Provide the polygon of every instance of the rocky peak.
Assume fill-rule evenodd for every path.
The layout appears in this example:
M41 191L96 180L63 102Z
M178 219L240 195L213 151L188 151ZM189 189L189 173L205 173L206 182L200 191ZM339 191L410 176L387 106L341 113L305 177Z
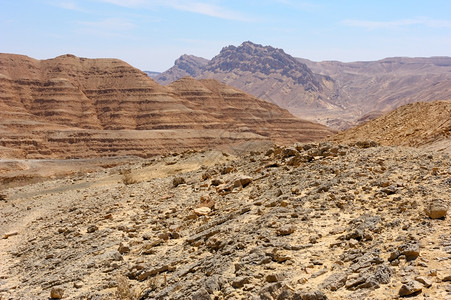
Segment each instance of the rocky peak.
M196 76L200 73L200 69L208 63L208 60L201 57L196 57L198 56L184 54L179 58L175 61L175 65L184 70L191 76L195 77Z
M187 76L198 78L202 71L205 66L210 61L204 58L191 55L184 54L174 61L174 66L165 72L156 77L157 81L162 84L168 84L174 81Z
M322 91L322 86L313 73L305 64L300 62L293 57L287 54L281 49L274 48L270 46L264 46L247 41L237 47L233 46L224 47L219 54L209 62L205 69L208 72L246 72L258 74L259 73L267 76L278 75L292 79L295 83L304 85L306 90Z

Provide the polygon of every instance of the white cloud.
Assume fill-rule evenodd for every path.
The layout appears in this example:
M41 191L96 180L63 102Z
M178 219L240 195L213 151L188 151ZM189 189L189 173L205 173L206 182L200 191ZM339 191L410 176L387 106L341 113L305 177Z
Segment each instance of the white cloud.
M190 12L219 18L224 19L244 21L249 21L249 18L247 18L238 12L227 9L227 8L212 4L200 2L182 1L165 1L164 3L169 6L175 9Z
M350 19L342 21L341 23L348 26L365 28L370 30L381 29L389 29L405 27L417 25L422 26L436 28L451 28L451 21L443 20L437 20L425 18L416 18L414 19L406 19L390 21L379 21L357 20L352 20Z
M304 1L282 0L273 0L274 2L291 7L292 8L303 11L310 11L315 10L321 7L321 5L317 3L313 3Z
M250 21L250 18L237 11L231 10L226 7L202 1L176 0L103 0L96 0L98 1L129 8L142 8L153 9L159 7L164 7L171 8L176 10L189 12L224 19L242 21Z
M137 26L135 24L125 19L113 18L109 19L105 19L98 21L93 22L85 21L78 22L80 26L77 31L80 33L100 36L105 37L117 36L128 37L125 33Z
M76 11L80 11L83 12L84 10L74 1L54 1L50 3L50 4L54 6L68 10Z
M152 3L152 1L140 0L98 0L98 1L112 4L125 7L137 7L150 3Z

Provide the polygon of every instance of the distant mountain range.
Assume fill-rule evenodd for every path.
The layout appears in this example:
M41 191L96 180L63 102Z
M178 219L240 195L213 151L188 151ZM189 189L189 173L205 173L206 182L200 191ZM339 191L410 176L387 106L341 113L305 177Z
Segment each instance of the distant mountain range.
M161 72L148 71L144 71L144 73L146 73L149 77L154 78L158 77L161 73Z
M245 91L257 97L279 105L299 117L314 120L336 128L347 128L358 123L360 119L367 120L407 103L451 99L451 57L415 58L389 58L378 61L345 63L336 61L316 62L290 56L281 49L255 44L251 42L245 42L238 47L230 46L223 48L219 54L210 60L190 55L182 55L170 69L155 77L156 82L167 84L185 76L197 78L212 78Z

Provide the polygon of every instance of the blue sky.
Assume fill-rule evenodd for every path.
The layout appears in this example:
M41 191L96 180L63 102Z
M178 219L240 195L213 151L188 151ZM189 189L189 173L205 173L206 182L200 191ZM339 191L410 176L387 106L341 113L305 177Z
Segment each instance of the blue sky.
M163 71L169 68L181 54L191 54L210 59L225 46L238 45L245 41L281 48L291 55L316 61L329 60L351 61L380 59L395 56L451 56L451 1L383 0L312 0L308 1L280 0L196 0L192 1L176 0L0 0L0 52L23 54L39 59L45 59L68 53L90 58L109 57L119 58L142 70Z

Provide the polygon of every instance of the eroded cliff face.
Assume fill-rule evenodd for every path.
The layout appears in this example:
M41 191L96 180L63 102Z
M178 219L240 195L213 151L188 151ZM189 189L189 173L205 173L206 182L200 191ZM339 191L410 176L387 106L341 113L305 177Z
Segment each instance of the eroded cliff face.
M290 114L274 105L266 103L245 93L213 81L199 83L192 79L186 79L183 84L166 87L159 85L144 73L119 60L113 59L89 59L68 55L41 61L20 55L0 54L0 124L2 157L24 157L33 158L56 157L60 158L123 155L149 156L176 150L198 149L214 145L235 143L250 140L272 140L280 143L318 139L332 133L327 127L296 119ZM207 93L196 93L196 86L203 86ZM208 109L202 102L208 103Z

